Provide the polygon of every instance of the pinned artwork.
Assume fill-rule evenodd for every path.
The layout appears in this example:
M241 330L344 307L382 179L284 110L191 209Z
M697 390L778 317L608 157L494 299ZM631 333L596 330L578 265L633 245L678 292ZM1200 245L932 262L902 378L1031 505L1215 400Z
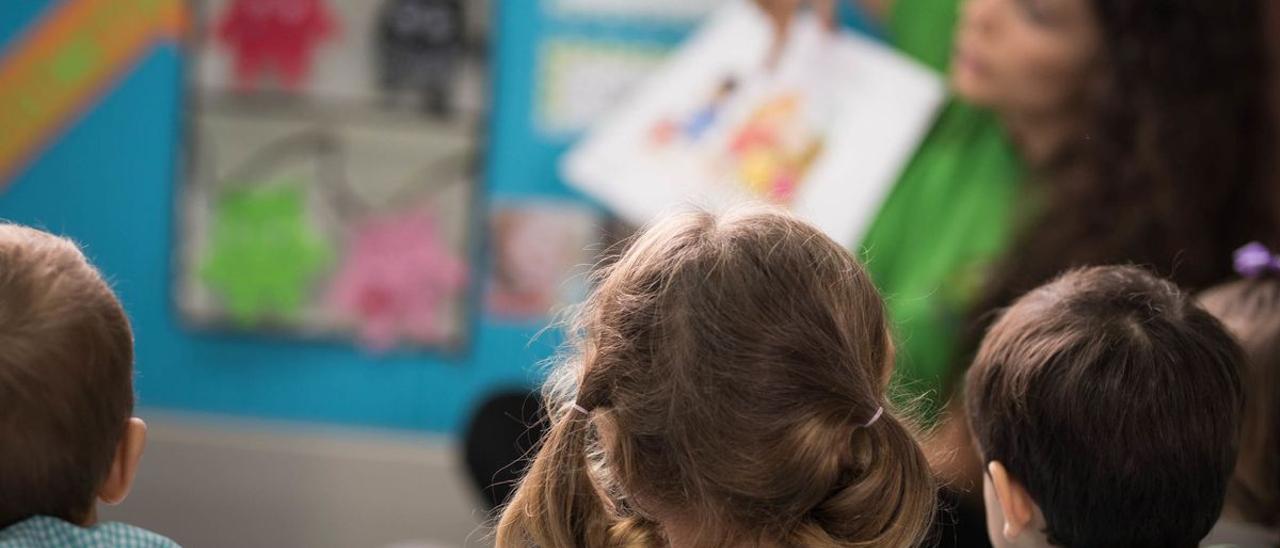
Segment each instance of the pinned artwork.
M669 46L638 42L573 39L551 39L541 47L539 62L537 125L540 132L552 136L575 135L588 127L622 100L659 67L669 52Z
M878 43L850 33L829 31L810 13L796 19L776 57L773 52L774 32L769 20L752 1L736 0L728 3L626 100L597 123L561 163L567 182L602 201L625 220L639 226L674 208L696 205L715 208L746 201L765 201L787 207L845 245L854 246L930 124L945 95L939 75Z
M491 270L487 281L486 294L487 311L494 317L509 321L542 321L562 306L578 302L585 296L588 284L588 274L605 240L605 217L598 211L578 204L566 202L529 202L498 207L491 213L490 226Z
M467 44L467 32L462 0L386 0L378 15L377 30L377 59L379 83L386 92L416 94L420 96L422 108L438 116L446 117L453 113L455 100L454 81L457 77Z
M317 277L332 259L332 252L304 216L305 194L296 185L267 183L228 191L218 198L215 206L210 251L200 268L199 277L223 299L233 320L242 325L250 325L265 320L273 314L283 319L292 318L300 309Z
M485 3L453 0L213 0L199 4L197 23L203 30L192 47L197 62L191 74L191 169L182 193L181 265L177 299L187 323L203 329L235 329L306 338L345 339L377 353L404 348L461 349L466 342L471 281L470 259L479 243L473 235L477 175L486 105Z
M275 74L286 89L297 90L309 75L316 48L338 33L338 25L324 0L234 0L224 7L216 26L217 37L234 57L234 76L236 85L248 89L270 74Z
M378 350L390 349L402 342L431 345L448 342L451 333L450 304L467 285L468 264L444 243L434 213L428 209L393 213L364 221L355 226L348 242L345 261L334 277L329 292L331 305L357 324L360 338L366 346Z

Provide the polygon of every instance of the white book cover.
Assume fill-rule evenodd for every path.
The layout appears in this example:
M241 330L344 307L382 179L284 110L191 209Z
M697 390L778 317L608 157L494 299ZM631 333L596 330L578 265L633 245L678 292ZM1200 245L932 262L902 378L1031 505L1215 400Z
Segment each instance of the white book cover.
M945 86L939 74L880 43L847 31L829 31L812 15L797 17L774 61L768 62L775 35L767 16L749 0L734 0L716 12L659 70L598 124L562 159L562 174L570 184L601 201L629 223L644 224L675 209L694 206L716 209L755 200L783 205L846 246L856 245L932 122L945 97Z

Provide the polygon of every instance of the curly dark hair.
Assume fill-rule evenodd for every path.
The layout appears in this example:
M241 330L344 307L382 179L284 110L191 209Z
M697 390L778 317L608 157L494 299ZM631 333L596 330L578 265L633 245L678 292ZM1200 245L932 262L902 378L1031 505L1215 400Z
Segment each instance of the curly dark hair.
M1042 207L1020 230L1016 241L992 274L985 292L973 307L962 356L972 355L995 310L1068 268L1129 262L1146 266L1187 289L1203 289L1230 276L1232 251L1250 240L1276 240L1279 205L1272 165L1274 113L1269 102L1270 65L1264 38L1264 5L1256 0L1206 2L1199 0L1091 0L1103 36L1104 88L1096 97L1086 129L1067 144L1052 166L1040 166L1035 176Z

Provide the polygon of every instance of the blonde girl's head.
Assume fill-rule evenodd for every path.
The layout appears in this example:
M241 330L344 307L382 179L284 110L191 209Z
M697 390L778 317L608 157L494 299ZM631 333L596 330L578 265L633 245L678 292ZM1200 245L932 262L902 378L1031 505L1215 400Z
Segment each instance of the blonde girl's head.
M569 351L545 385L550 428L497 527L498 547L666 547L674 523L693 533L691 545L894 547L917 545L928 526L935 503L935 483L907 424L884 407L893 351L881 300L863 268L844 249L812 227L782 212L752 209L717 215L699 211L669 218L644 231L615 262L601 271L598 285L577 316Z

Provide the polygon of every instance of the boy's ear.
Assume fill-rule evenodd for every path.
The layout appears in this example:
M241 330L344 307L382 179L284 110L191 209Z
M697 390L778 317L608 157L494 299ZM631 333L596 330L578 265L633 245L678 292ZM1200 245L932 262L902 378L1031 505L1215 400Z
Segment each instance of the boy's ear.
M1018 536L1030 527L1035 516L1035 504L1026 489L1014 479L1010 477L1002 463L998 461L991 461L988 465L988 472L1005 520L1002 533L1007 540L1011 542L1016 541Z
M102 502L113 505L121 503L130 492L145 445L147 432L147 426L140 418L134 417L128 420L122 436L118 444L113 462L106 479L98 491L98 497Z

